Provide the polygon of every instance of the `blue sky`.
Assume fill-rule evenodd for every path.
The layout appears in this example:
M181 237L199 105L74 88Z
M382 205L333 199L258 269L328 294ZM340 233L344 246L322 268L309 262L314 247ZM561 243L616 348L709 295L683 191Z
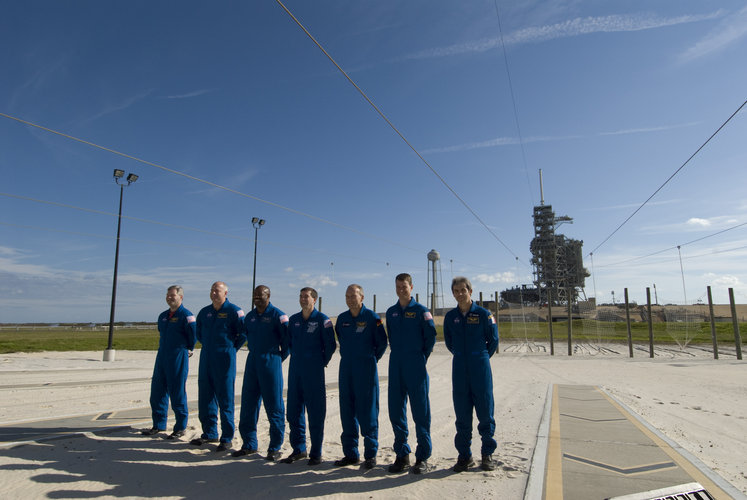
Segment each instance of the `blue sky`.
M185 305L195 312L207 304L212 281L227 281L230 300L248 309L252 275L253 215L268 220L259 233L257 281L272 288L272 303L288 312L298 311L298 290L307 284L319 289L326 314L342 312L346 285L356 282L366 289L366 304L382 311L396 300L393 279L398 272L411 272L421 299L427 292L427 251L438 249L446 306L454 304L447 287L453 275L467 275L484 295L532 280L529 246L533 234L532 207L540 203L539 170L543 170L545 203L575 220L558 228L566 236L584 241L585 266L594 274L586 282L586 294L608 302L628 287L632 300L645 301L645 288L656 286L659 302L705 301L705 287L711 284L716 302L727 303L727 287L734 287L738 302L747 301L747 224L747 145L747 111L742 110L626 224L606 239L690 157L744 102L747 95L747 6L744 1L444 1L287 1L283 2L421 156L415 153L327 58L277 2L30 1L5 3L0 21L0 173L0 322L108 321L119 189L111 177L116 167L141 177L125 189L116 320L152 321L165 306L165 287L175 283L185 286ZM65 135L20 123L20 119Z

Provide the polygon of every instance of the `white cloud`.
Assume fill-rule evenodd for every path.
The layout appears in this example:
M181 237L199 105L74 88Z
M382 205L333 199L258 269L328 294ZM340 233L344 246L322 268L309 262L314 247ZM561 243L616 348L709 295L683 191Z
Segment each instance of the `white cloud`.
M553 24L526 28L511 33L504 37L503 41L506 46L534 43L595 33L628 32L646 30L714 19L725 16L725 11L721 10L701 15L688 15L666 18L648 14L630 15L616 15L593 17L576 18ZM500 37L496 37L462 43L444 47L431 48L404 56L399 60L423 59L450 56L471 53L479 53L491 50L502 46Z
M164 97L167 99L183 99L195 97L203 95L214 91L214 89L202 89L182 94L170 95Z
M505 283L509 284L518 282L515 273L508 271L506 272L498 272L490 274L479 274L473 278L473 281L477 283L487 283L491 284L498 283Z
M288 273L293 272L293 267L289 267L291 266L284 268L284 272Z
M694 226L703 227L707 227L711 226L711 222L709 220L700 218L690 218L686 223L687 225Z
M484 148L506 146L511 146L520 144L519 139L514 137L500 137L488 140L449 146L426 149L420 152L424 154L458 152ZM607 132L600 132L590 137L623 135L645 133L658 132L692 126L698 124L695 122L690 122L681 124L625 129ZM557 141L584 139L591 136L577 135L567 135L563 136L532 136L523 138L522 144Z
M736 43L747 35L747 7L745 7L735 15L726 16L723 21L703 38L683 52L678 59L682 63L687 62L710 55L710 54L724 49Z

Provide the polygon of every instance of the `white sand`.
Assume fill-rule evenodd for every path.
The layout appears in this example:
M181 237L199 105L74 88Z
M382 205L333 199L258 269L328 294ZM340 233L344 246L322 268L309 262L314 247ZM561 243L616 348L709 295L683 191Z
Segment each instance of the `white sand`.
M493 358L498 448L496 455L505 464L490 474L477 469L457 475L450 471L457 457L453 446L454 420L451 398L451 357L440 342L430 359L433 455L430 461L433 470L424 476L387 474L385 468L393 459L393 436L388 419L386 393L387 354L379 365L381 392L379 467L366 472L357 467L337 468L330 463L341 456L338 396L335 387L339 357L337 353L327 370L328 396L323 465L311 468L302 461L292 465L267 463L258 455L240 460L181 442L141 437L138 428L150 427L149 419L105 434L70 437L13 447L0 447L0 498L200 498L227 498L271 496L275 498L341 497L382 498L522 498L549 383L600 385L743 492L747 493L747 363L723 352L718 362L702 350L658 350L654 361L641 349L630 360L626 346L607 346L600 352L593 346L577 346L577 355L568 357L564 346L557 344L555 357L546 353L547 346L501 344L502 352ZM73 415L88 415L130 408L147 407L154 352L117 351L115 363L103 363L100 352L73 352L0 355L0 424L24 428L28 422ZM200 435L196 404L192 404L187 439ZM197 356L192 357L188 396L196 399ZM267 423L263 409L260 418L260 451L268 445ZM472 452L479 457L479 439L475 429ZM239 355L240 372L247 354L244 349ZM290 451L286 434L283 456ZM240 373L237 379L237 404L241 381ZM237 432L234 448L241 445ZM415 446L411 421L411 446Z

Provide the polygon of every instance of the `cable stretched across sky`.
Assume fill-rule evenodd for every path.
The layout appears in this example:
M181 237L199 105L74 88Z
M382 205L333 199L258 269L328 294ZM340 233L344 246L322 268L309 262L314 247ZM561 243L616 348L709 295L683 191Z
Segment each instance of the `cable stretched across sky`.
M361 95L368 103L400 138L417 156L425 165L473 216L508 252L518 260L521 260L481 218L470 206L446 181L429 163L388 118L368 96L343 69L328 52L314 37L308 30L280 0L275 0L282 8L304 32L309 38L324 54L348 81Z
M681 166L660 186L613 231L598 245L589 253L594 253L610 239L615 234L630 220L662 189L716 136L742 109L747 103L746 99L737 110L733 112L730 116Z
M50 133L126 158L180 176L250 199L323 223L349 231L396 246L419 253L421 250L408 247L397 242L338 223L295 209L242 192L171 168L113 149L25 120L5 113L0 112L1 116Z

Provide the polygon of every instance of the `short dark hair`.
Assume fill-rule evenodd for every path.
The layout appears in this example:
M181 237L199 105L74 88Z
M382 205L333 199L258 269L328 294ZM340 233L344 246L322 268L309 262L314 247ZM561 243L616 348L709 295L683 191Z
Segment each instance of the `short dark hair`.
M470 293L473 291L471 282L468 278L461 276L456 276L458 277L453 278L451 286L452 293L453 291L455 286L462 284L466 285L466 286Z
M318 294L316 290L311 287L305 287L300 290L300 293L309 292L315 301L316 300L318 299Z
M411 275L407 273L401 273L396 276L395 281L403 281L408 283L412 286L413 284Z

